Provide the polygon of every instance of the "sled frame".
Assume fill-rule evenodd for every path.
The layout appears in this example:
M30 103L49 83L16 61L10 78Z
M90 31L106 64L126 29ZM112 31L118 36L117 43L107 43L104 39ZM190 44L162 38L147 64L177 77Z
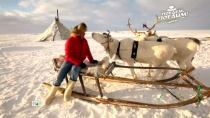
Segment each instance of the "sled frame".
M73 97L85 100L92 101L100 103L118 105L124 106L139 107L144 108L148 108L165 109L178 107L188 105L194 103L199 103L202 97L203 98L209 98L210 96L210 87L207 87L203 84L197 80L193 77L188 74L190 72L194 70L196 68L191 68L187 70L183 70L179 75L180 78L186 82L186 84L170 83L168 83L164 81L153 81L137 80L126 78L121 77L98 75L100 76L96 77L93 75L88 75L81 73L79 75L79 79L84 93L73 91L72 94ZM202 90L200 91L200 96L197 96L197 95L187 100L178 102L177 103L163 104L154 104L138 102L122 100L111 98L104 99L103 96L103 94L100 85L100 81L111 82L125 83L138 84L142 84L157 85L165 87L165 86L182 87L187 88L191 88L196 92L198 92L198 91L197 87L200 86ZM93 95L87 94L85 88L83 80L83 77L85 77L85 79L95 79L97 85L99 90L100 96L100 97ZM57 62L54 58L53 60L54 70L58 72L59 68L57 65ZM58 92L61 94L64 94L65 90L64 88L59 88ZM49 89L51 88L51 85L47 83L43 83L44 86ZM148 69L150 67L146 67L145 70L146 68ZM67 77L66 75L66 79L68 79ZM144 68L142 67L141 67L142 69ZM67 81L66 81L67 83L69 82ZM192 82L189 81L191 80Z

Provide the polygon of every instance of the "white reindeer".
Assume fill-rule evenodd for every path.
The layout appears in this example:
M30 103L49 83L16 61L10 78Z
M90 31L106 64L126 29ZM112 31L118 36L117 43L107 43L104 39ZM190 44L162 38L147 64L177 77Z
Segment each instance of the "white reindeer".
M194 56L199 49L200 47L201 42L198 39L189 37L173 38L170 38L166 36L160 36L160 37L155 34L155 33L156 32L152 33L152 29L156 26L155 25L159 23L157 18L153 26L150 28L149 29L145 22L145 24L143 24L144 29L145 28L147 28L147 31L148 33L149 34L140 32L141 33L136 33L133 31L132 30L130 26L129 19L128 22L128 26L131 31L136 35L138 41L149 41L164 42L169 44L175 47L177 51L177 54L173 55L172 60L175 60L178 64L181 69L186 69L193 68L192 61ZM148 75L150 75L150 70L149 73Z
M97 75L95 74L102 75L106 72L105 71L109 64L109 57L103 57L103 59L99 61L98 60L98 64L91 64L89 61L85 60L84 63L88 66L85 68L80 70L80 73L91 75ZM63 63L65 59L65 55L59 55L57 59L56 57L57 66L60 68Z
M134 62L147 63L154 66L155 67L160 67L167 66L167 65L166 61L171 59L174 54L176 53L176 49L172 46L169 45L165 43L161 43L150 41L145 41L139 42L137 52L137 56L135 59L131 58L132 48L134 40L130 38L126 38L121 40L120 41L114 38L112 38L109 34L105 33L102 34L98 33L92 33L92 35L93 39L102 45L105 49L110 58L111 58L115 57L119 43L120 42L119 53L120 57L116 55L116 59L123 59L121 60L125 62L130 66L134 66ZM152 78L154 81L161 72L161 70L157 69L155 74ZM130 69L132 75L134 79L137 79L137 77L134 71L134 69ZM162 79L164 76L163 74Z
M105 57L100 61L98 61L98 64L94 65L96 64L91 64L88 62L83 61L85 62L83 63L86 63L87 67L88 68L82 69L81 68L81 73L87 74L90 75L94 75L99 74L97 75L102 75L106 72L105 71L109 64L109 57Z
M157 41L157 40L170 44L176 48L177 50L177 54L173 55L172 60L175 60L178 64L181 69L187 69L195 67L192 65L192 61L194 57L194 56L196 53L200 48L200 44L201 44L200 40L199 40L195 38L188 37L178 38L167 38L151 37L144 37L145 41Z

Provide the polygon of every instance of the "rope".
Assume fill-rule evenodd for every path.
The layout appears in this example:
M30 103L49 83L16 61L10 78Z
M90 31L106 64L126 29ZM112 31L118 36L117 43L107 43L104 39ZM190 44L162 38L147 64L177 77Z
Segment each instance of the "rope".
M180 67L177 71L178 75L179 74L183 71L182 70Z
M183 100L174 94L167 88L165 86L161 86L164 88L161 88L161 96L160 94L159 98L162 102L164 100L163 97L163 89L165 89L167 91L175 98L179 101L183 101Z
M163 88L161 88L161 95L159 97L160 100L163 101Z
M197 107L198 107L198 106L203 99L202 95L201 97L200 91L202 87L203 86L199 85L197 87L197 92L198 102L196 103Z

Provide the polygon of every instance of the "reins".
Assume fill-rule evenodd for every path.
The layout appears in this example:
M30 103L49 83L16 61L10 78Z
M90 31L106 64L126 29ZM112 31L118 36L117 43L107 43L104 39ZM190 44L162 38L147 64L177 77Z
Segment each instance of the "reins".
M105 42L101 43L102 45L107 43L107 47L105 49L106 52L108 50L110 53L110 48L109 43L113 41L110 34L109 30L108 29L108 34L104 33L103 32L104 37L105 35L107 40Z
M105 51L108 51L110 55L110 46L109 46L111 41L112 43L113 41L113 39L111 37L110 32L111 31L107 30L108 31L108 35L107 33L103 33L104 37L105 35L107 40L105 42L101 43L102 45L107 43L107 48L106 46ZM119 41L117 49L116 55L122 60L120 56L120 52L119 54L120 48L120 41Z

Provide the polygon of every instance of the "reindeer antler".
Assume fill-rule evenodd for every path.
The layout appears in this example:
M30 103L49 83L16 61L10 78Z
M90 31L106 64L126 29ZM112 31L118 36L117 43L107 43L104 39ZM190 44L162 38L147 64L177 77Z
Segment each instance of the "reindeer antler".
M156 25L157 24L159 23L157 14L156 17L156 19L154 25L150 28L149 29L145 22L143 25L143 28L147 28L148 32L152 30Z
M110 32L111 31L107 30L108 34L106 35L109 37L111 37Z
M127 26L129 27L130 31L134 33L134 34L138 32L137 31L133 31L130 26L131 26L130 21L129 23L130 19L129 17Z
M107 29L108 35L110 35L110 31L108 30Z

